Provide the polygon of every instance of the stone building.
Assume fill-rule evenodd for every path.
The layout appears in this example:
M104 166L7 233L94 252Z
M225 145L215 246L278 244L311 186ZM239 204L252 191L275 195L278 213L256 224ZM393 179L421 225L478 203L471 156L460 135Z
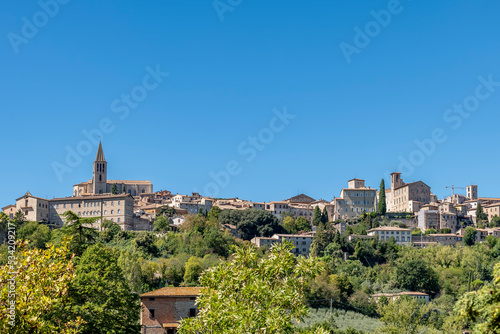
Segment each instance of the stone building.
M99 145L95 160L93 164L93 176L92 180L80 183L73 186L73 196L84 196L111 193L114 186L116 186L116 193L122 194L122 193L134 196L147 193L153 193L153 186L150 181L122 180L107 180L107 163L105 159L101 143Z
M197 316L198 309L195 303L197 297L201 294L202 287L165 287L140 295L141 303L141 315L140 319L141 329L141 334L175 334L179 325L181 320L187 318Z
M365 212L369 213L374 212L377 204L377 190L365 186L365 182L364 180L356 178L348 181L348 188L344 188L341 190L340 197L333 200L334 210L333 220L356 218Z
M292 251L293 254L298 255L308 256L310 253L310 248L312 244L313 239L313 235L301 234L276 234L269 238L265 237L255 237L250 241L258 247L265 246L271 247L274 244L283 242L284 240L291 242L295 247Z
M386 190L386 203L388 212L407 212L414 213L413 210L418 209L422 206L431 202L431 194L430 187L421 181L418 181L410 183L405 183L401 177L401 173L395 172L391 174L391 187ZM415 201L420 202L419 206L414 205L410 205L410 201Z
M377 237L379 241L388 241L393 236L396 244L410 246L412 241L411 229L388 226L382 226L380 227L374 228L367 231L367 235Z

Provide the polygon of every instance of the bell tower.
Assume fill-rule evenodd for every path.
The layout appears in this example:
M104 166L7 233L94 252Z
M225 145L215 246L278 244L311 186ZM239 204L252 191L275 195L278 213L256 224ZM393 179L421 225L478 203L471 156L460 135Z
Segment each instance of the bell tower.
M100 141L97 153L96 158L93 164L93 194L101 194L107 192L107 163L104 156L102 146Z

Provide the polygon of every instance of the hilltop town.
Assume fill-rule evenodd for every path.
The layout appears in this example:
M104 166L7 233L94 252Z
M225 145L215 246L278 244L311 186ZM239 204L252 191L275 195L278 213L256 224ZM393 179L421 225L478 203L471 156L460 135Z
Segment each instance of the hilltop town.
M107 162L100 142L93 166L92 179L73 185L72 196L50 199L38 197L28 192L16 199L15 203L2 207L3 212L12 219L16 212L21 212L27 221L38 221L52 228L62 227L65 222L64 213L69 210L82 217L100 217L92 226L100 230L102 221L107 220L117 223L123 231L153 231L155 217L167 207L174 208L169 222L173 227L182 225L188 215L207 214L214 207L223 210L240 210L253 209L267 211L280 220L287 216L306 219L313 230L307 234L312 237L316 227L313 223L315 207L325 214L328 222L333 222L340 232L344 232L347 226L365 214L372 214L378 211L381 189L365 185L365 180L355 178L347 181L347 187L340 190L340 195L330 200L316 199L304 194L300 194L287 199L267 202L254 202L237 198L216 198L204 196L198 193L186 194L173 194L168 190L153 191L153 184L147 180L116 180L108 179L107 170ZM396 234L396 243L423 247L430 243L454 244L461 241L466 227L475 226L478 234L478 241L482 241L488 235L500 236L500 198L478 197L478 185L470 185L464 188L466 195L455 194L454 190L460 187L452 186L452 195L440 200L431 191L431 187L421 180L405 184L402 173L392 172L389 187L384 186L385 212L390 220L399 222L399 228L435 232L412 239L411 234L405 236ZM272 243L273 239L258 238L252 241L259 245ZM235 235L239 235L235 226L226 226ZM380 232L379 237L387 238L392 234ZM478 206L484 216L477 218ZM310 254L308 249L304 251L299 250L300 254Z

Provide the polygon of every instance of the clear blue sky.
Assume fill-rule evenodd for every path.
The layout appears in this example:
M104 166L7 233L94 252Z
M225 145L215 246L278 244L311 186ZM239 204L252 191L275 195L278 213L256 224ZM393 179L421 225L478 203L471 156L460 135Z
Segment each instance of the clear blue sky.
M219 1L219 14L211 1L70 1L57 7L49 6L52 16L43 14L37 1L7 1L0 3L0 81L2 120L2 150L0 206L9 204L29 190L38 197L71 196L72 185L91 178L97 144L58 179L53 164L66 165L67 148L85 147L83 131L97 129L102 120L111 122L112 130L102 136L109 179L150 179L155 190L166 189L178 194L202 191L212 180L209 173L226 170L228 162L237 161L239 173L218 189L217 195L259 201L280 200L303 192L315 198L333 199L352 177L364 178L370 187L378 187L381 178L400 168L401 160L413 158L412 174L402 174L405 181L424 180L440 198L450 193L444 186L478 184L480 196L500 196L499 157L500 86L478 87L481 100L474 97L480 76L500 83L499 1L401 1L399 7L387 1L352 1L274 2L259 0ZM159 65L160 71L170 73L154 89L146 91L142 80ZM414 141L429 139L437 128L441 132L434 148L423 154ZM465 101L475 109L466 117L446 110ZM119 99L133 91L141 100L144 91L148 95L131 109ZM284 110L296 116L283 128L272 110ZM249 135L263 138L256 155L250 153ZM389 10L390 20L380 13L383 26L375 21L371 11ZM340 45L355 47L348 63ZM371 35L369 43L357 34L355 27ZM271 121L279 132L268 131ZM28 28L35 23L39 25L36 32Z

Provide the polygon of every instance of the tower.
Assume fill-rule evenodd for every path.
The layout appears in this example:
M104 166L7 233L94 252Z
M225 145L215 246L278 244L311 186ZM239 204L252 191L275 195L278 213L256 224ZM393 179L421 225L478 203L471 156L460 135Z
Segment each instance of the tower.
M97 153L96 158L93 164L93 194L99 194L107 192L107 163L104 156L102 146L100 141Z
M466 187L467 194L467 198L471 200L476 200L478 197L478 186L476 185L470 185Z

